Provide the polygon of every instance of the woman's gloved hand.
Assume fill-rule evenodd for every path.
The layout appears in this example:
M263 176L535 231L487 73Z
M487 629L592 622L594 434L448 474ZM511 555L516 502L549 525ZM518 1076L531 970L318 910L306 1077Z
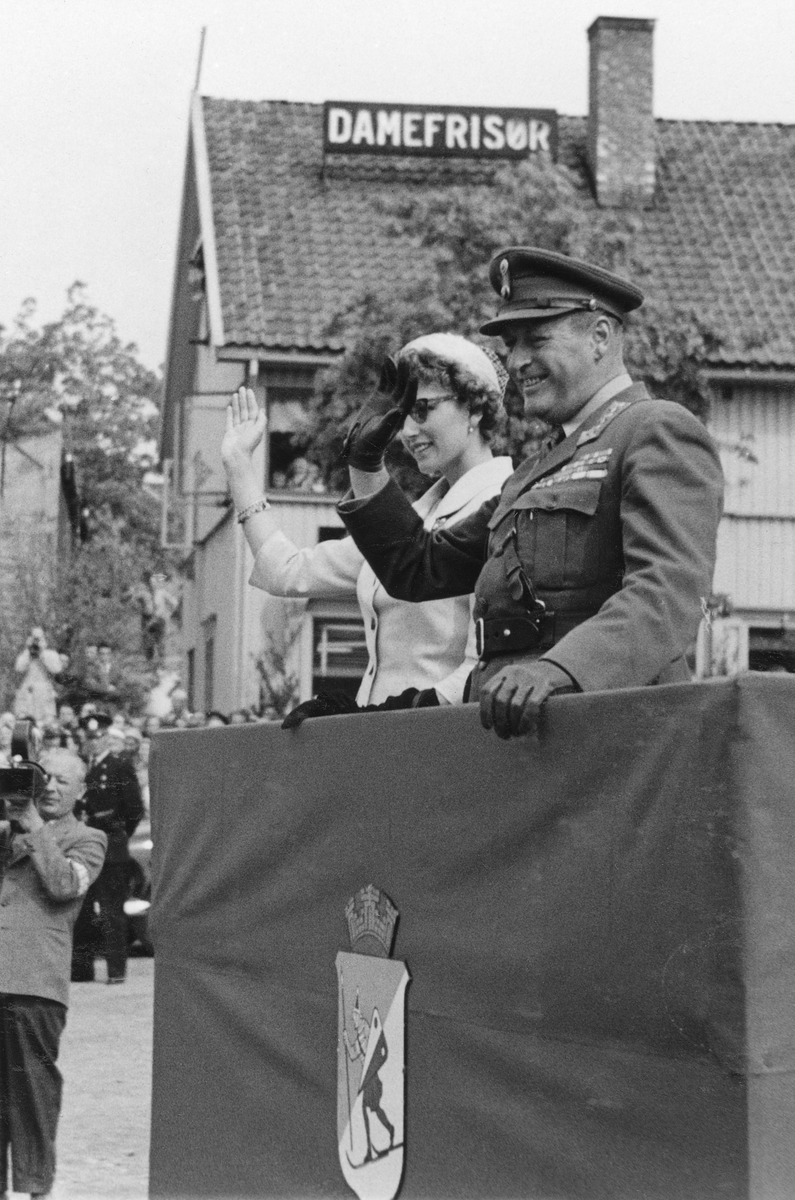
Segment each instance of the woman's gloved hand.
M409 688L397 696L390 696L382 704L358 707L352 697L341 691L323 691L313 698L299 705L285 717L282 723L282 729L297 728L305 719L353 713L371 713L425 707L439 706L439 698L434 688L425 689Z
M341 458L349 467L370 473L377 473L383 465L385 450L402 426L416 399L417 381L411 378L408 365L403 362L397 364L390 356L384 360L377 389L361 409L347 433L342 449Z
M300 704L284 717L281 728L286 729L291 729L299 727L305 719L360 712L353 698L341 690L320 691L317 696Z

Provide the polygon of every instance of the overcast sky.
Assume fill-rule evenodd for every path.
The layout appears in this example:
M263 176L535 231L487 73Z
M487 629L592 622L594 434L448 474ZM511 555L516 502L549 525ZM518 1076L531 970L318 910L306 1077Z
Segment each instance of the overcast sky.
M555 108L563 114L584 114L587 106L587 27L597 15L655 17L655 112L660 117L795 123L795 4L763 0L609 0L345 0L0 0L0 120L3 129L0 199L0 323L8 324L26 295L37 298L42 320L61 313L68 285L77 278L87 283L92 300L116 319L122 337L137 342L146 363L156 367L164 357L187 129L188 101L195 77L201 26L208 26L200 91L218 97L321 101L331 99Z

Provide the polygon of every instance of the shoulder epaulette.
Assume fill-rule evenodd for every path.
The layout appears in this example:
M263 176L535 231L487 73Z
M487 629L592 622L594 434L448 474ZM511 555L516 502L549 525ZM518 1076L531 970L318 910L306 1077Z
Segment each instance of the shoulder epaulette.
M598 438L609 424L622 412L635 402L631 400L614 400L605 410L595 425L581 433L577 440L577 446L584 445Z

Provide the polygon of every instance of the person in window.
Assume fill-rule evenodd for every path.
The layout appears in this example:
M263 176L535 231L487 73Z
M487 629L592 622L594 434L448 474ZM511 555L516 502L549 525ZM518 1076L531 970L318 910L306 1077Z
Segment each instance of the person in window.
M469 596L417 604L394 600L381 585L350 537L325 542L300 550L283 534L272 512L266 511L252 454L265 433L266 419L251 390L242 388L232 397L221 451L233 499L255 558L251 584L273 595L311 599L357 599L363 617L369 662L356 697L358 706L377 705L411 688L428 695L431 703L460 703L476 656ZM495 366L483 350L461 336L438 332L411 341L398 353L396 366L416 389L416 398L400 434L422 473L437 479L413 506L429 531L447 528L478 509L487 500L496 496L513 469L510 457L492 455L491 440L501 412L503 390Z

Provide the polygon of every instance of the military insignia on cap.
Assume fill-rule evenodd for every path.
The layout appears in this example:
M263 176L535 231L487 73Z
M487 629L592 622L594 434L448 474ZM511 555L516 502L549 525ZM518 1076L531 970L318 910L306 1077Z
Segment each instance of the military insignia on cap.
M405 963L389 958L399 913L384 892L369 884L349 900L346 910L352 952L341 951L337 956L338 990L338 1070L337 1125L339 1160L344 1178L359 1200L393 1200L399 1189L403 1172L405 1148L405 992L410 979Z
M91 717L86 724L86 729L92 732L96 732L99 728L99 724L96 718Z
M510 300L512 291L510 273L510 265L507 258L503 258L500 262L499 267L502 282L500 290L501 297L506 300Z

